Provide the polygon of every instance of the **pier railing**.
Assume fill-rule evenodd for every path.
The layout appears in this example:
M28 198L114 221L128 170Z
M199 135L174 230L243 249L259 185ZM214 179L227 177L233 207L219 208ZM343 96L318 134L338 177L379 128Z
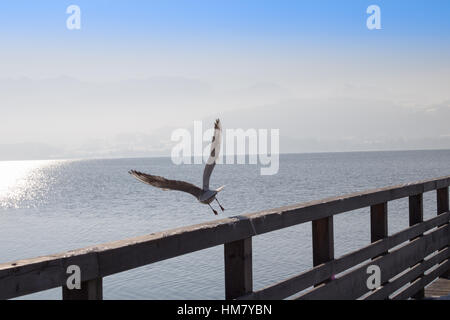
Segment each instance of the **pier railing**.
M225 299L282 299L291 297L301 299L392 299L421 298L425 286L437 278L449 276L450 264L449 194L450 176L441 178L379 189L264 211L148 235L131 239L113 242L59 254L7 263L0 264L0 299L9 299L61 286L63 299L103 299L102 279L107 276L157 262L219 245L224 245L225 281ZM312 223L313 261L312 269L257 291L253 291L252 264L252 237L303 223ZM371 229L371 244L339 258L334 257L333 215L367 207ZM409 198L409 228L392 235L388 235L388 202L402 198ZM437 200L436 217L423 221L423 193L435 191ZM68 266L79 265L81 272L81 289L69 290L66 286ZM376 265L380 271L380 285L375 288L368 288L368 267Z

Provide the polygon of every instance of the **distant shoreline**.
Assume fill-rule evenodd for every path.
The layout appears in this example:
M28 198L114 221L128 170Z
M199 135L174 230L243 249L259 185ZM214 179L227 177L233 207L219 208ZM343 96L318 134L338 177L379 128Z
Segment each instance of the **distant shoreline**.
M70 158L72 157L62 158L57 157L53 158L23 158L1 159L0 157L0 162L30 161L72 161L95 160L106 160L129 159L157 159L170 158L170 155L159 155L137 156L130 156L125 155L121 156L92 157ZM300 152L296 152L280 153L280 156L291 155L327 154L341 154L374 153L386 153L409 152L433 152L450 151L450 148L441 149L409 149L387 150L366 150L344 151L334 151ZM244 155L249 157L249 154ZM200 157L196 156L195 158Z

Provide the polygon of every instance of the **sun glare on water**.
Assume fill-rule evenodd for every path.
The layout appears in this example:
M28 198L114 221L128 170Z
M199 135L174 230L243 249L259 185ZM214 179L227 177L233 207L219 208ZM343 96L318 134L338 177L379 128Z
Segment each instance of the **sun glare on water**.
M43 171L43 169L63 163L65 161L57 160L40 160L38 161L0 161L0 208L18 208L24 200L30 200L36 196L35 190L42 189L43 185L49 183L48 179Z

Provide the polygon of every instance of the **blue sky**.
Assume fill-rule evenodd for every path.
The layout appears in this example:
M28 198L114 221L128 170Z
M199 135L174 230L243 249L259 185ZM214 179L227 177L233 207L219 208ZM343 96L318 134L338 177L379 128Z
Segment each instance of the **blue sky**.
M112 139L109 149L114 149L119 142L145 149L149 142L140 142L142 134L153 138L157 128L189 126L193 121L229 112L231 119L243 110L268 106L273 106L259 125L270 126L281 107L298 114L279 123L292 138L311 134L299 127L295 119L301 117L306 124L313 123L318 109L325 116L336 111L348 122L333 130L317 125L319 132L312 135L344 142L354 138L362 146L384 140L382 148L393 146L392 141L406 141L419 131L414 129L419 118L435 111L442 115L435 118L445 117L450 100L450 1L362 0L225 0L83 0L61 1L12 0L0 2L0 105L2 109L0 124L0 144L42 143L61 146L89 145L99 149ZM371 111L375 117L390 113L393 128L388 136L383 129L367 133L362 126L354 127L355 112L364 120ZM432 120L420 133L414 146L426 147L423 139L449 139L448 125L435 126ZM77 4L81 9L81 30L71 31L66 28L66 7ZM369 31L366 26L368 5L380 6L382 29ZM114 137L132 137L137 134L137 139L117 142ZM159 146L168 135L162 135L152 143ZM340 143L328 143L336 147L339 151ZM413 128L407 135L404 127Z
M224 55L236 59L295 60L315 58L329 54L352 61L364 58L371 60L390 54L390 63L396 64L412 57L419 61L427 60L437 62L447 59L450 49L450 2L446 0L418 1L315 0L311 1L289 0L266 1L256 0L154 0L150 1L129 0L125 1L113 0L32 1L17 0L0 2L0 35L4 60L17 61L18 68L14 71L0 66L3 76L51 76L52 65L45 70L33 72L34 67L28 67L27 71L19 71L24 60L35 58L42 67L57 60L74 61L80 58L98 56L116 60L111 62L152 59L168 57L178 53L177 59L182 59L181 54L202 60L214 57L222 61ZM78 31L66 30L66 8L72 4L79 5L82 13L82 29ZM372 3L381 7L382 30L371 31L366 28L367 8ZM58 68L63 72L70 75L71 71Z
M65 8L71 4L79 5L82 10L82 35L85 45L102 37L107 40L132 39L138 44L147 39L159 39L201 42L240 41L259 39L269 42L278 39L294 40L313 39L317 37L342 41L344 46L347 42L374 40L366 38L375 36L390 40L419 39L428 38L438 42L450 39L450 2L445 0L421 1L392 0L388 1L342 0L317 0L313 1L285 0L278 1L244 0L213 1L203 0L163 0L143 1L133 0L121 1L117 0L39 1L14 0L0 2L0 24L2 37L11 38L31 37L48 41L56 45L67 37ZM371 34L364 25L367 15L365 11L370 4L378 4L382 11L382 21L383 31Z

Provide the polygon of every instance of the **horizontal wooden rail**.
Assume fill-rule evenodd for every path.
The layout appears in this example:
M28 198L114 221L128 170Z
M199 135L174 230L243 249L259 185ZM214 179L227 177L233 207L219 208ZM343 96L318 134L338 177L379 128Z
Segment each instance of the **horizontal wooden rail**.
M435 236L421 235L430 228L442 226L443 230L448 227L448 188L450 184L450 176L357 193L234 217L192 226L175 229L126 240L113 242L59 254L9 263L0 264L0 299L6 299L58 287L64 287L68 276L66 271L69 266L76 265L80 267L82 284L87 284L85 291L74 294L63 291L63 295L70 299L83 298L102 299L102 278L110 275L174 257L219 245L225 245L226 298L245 296L249 298L262 297L285 297L298 292L303 285L299 285L301 276L279 284L277 290L268 288L266 291L252 292L252 260L251 237L307 222L313 222L313 254L316 267L312 269L305 284L319 285L309 293L310 298L316 296L314 292L324 292L324 296L332 296L342 279L332 280L331 276L356 264L362 258L383 262L389 261L394 253L386 254L396 241L412 240L412 235L419 238L411 241L411 245L425 255L428 251L422 250L422 246L442 246L438 250L448 246L448 235L444 232L432 231ZM373 244L348 256L338 259L334 259L333 228L333 216L342 213L371 206L372 236ZM438 212L440 216L430 221L418 223L402 233L387 238L387 202L397 199L416 196L432 190L438 190ZM426 275L420 274L414 285L426 282ZM410 259L407 268L423 260L426 256L420 256L422 260ZM285 285L287 292L280 293L274 292ZM399 251L409 256L410 251ZM441 238L435 239L437 233ZM353 275L359 274L354 270Z
M450 211L427 221L421 224L416 225L400 232L371 244L363 248L316 267L301 274L254 292L250 294L240 297L240 299L247 300L259 299L264 300L273 300L284 299L325 280L329 278L334 274L338 274L352 267L376 257L401 244L420 235L429 230L441 225L450 220Z
M394 292L410 282L415 279L419 279L423 272L429 269L435 265L440 263L444 261L450 257L450 248L446 248L437 254L430 258L423 261L423 263L417 265L408 272L399 277L384 285L366 298L368 300L375 300L384 299ZM427 281L424 286L417 288L417 286L413 286L414 289L409 289L410 292L413 292L408 296L412 296L416 290L419 291L428 283Z
M300 299L357 299L369 291L366 284L367 274L367 267L370 265L378 265L382 271L380 276L383 283L418 262L429 254L449 243L449 225L447 225L421 238L414 240L391 253L380 257L363 265L339 278L327 285L319 287L301 296Z
M450 266L450 262L447 258L447 260L443 262L434 270L428 274L421 278L419 278L410 286L401 292L396 294L391 298L394 300L403 300L408 298L414 295L418 291L425 286L444 273L449 270Z

